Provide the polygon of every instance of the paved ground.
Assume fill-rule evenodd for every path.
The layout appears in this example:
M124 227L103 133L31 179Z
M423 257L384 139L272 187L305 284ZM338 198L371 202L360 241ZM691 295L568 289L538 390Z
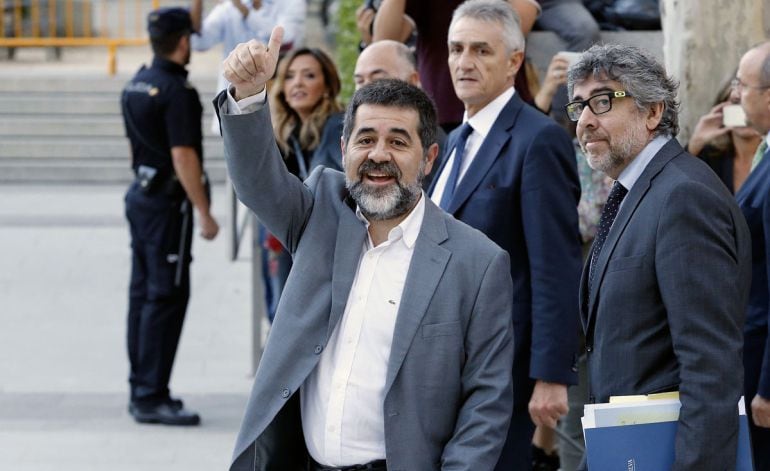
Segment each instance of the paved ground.
M129 271L128 231L122 216L122 186L4 186L0 188L0 358L0 470L212 470L226 467L251 383L250 249L234 262L229 262L226 232L210 244L199 237L194 242L193 293L171 383L172 391L201 413L204 422L201 427L185 429L135 424L126 412L127 366L125 339L126 289ZM215 194L215 212L223 226L227 221L227 199L222 187Z
M196 237L192 273L193 292L171 382L171 390L202 415L201 427L181 428L135 424L126 411L128 365L125 350L125 322L130 253L127 227L122 215L123 186L5 185L0 187L0 470L19 471L129 471L206 471L226 469L252 381L251 265L248 233L241 255L234 263L229 260L228 232L223 230L213 243ZM48 61L43 49L19 50L15 61L0 60L0 80L32 81L41 76L62 78L86 74L122 82L150 58L149 47L119 49L117 78L106 77L107 60L104 48L65 49L61 61ZM216 49L192 56L190 79L204 92L205 84L213 88L222 50ZM224 230L228 222L228 199L224 187L214 188L215 213ZM325 38L316 16L317 2L313 1L308 19L307 43L320 44Z

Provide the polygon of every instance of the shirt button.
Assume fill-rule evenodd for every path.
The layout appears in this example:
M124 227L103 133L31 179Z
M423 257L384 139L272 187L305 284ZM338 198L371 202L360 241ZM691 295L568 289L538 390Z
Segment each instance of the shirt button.
M590 353L594 350L593 349L592 345L586 345L586 352Z
M316 345L314 350L315 354L319 354L321 353L323 349L322 345L318 344L320 345Z
M284 398L288 398L290 395L290 391L288 388L284 388L281 393L281 396Z

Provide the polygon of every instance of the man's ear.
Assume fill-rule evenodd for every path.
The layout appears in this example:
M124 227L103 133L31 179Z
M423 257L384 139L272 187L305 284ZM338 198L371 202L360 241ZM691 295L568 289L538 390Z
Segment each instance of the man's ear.
M340 137L340 141L342 160L342 165L344 169L345 164L345 160L346 150L345 141L343 136Z
M438 155L439 148L437 143L433 143L429 148L426 155L426 163L424 173L426 176L429 175L436 160Z
M186 53L190 48L191 47L190 42L190 36L189 34L185 34L180 37L178 44L177 42L177 50L181 50L185 52Z
M648 108L646 119L646 126L649 131L653 131L657 128L659 124L662 119L662 115L665 109L665 105L663 102L659 102L652 105Z
M419 74L416 70L410 74L408 82L412 85L422 88L422 87Z
M520 51L514 51L510 54L508 59L509 63L509 78L514 79L519 70L524 64L525 56L524 51L518 50Z

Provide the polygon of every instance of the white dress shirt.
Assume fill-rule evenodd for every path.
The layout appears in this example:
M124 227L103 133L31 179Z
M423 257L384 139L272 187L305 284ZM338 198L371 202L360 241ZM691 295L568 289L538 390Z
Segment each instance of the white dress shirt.
M424 215L425 201L424 193L412 212L396 227L389 232L387 240L374 248L370 237L362 247L360 260L343 315L331 336L315 368L300 389L302 428L309 453L318 463L329 466L341 466L359 464L385 458L384 401L386 376L397 314L400 306L404 284ZM357 215L368 226L366 219L357 210Z
M464 115L463 122L468 122L473 129L466 142L465 152L458 177L457 183L458 187L462 179L474 160L479 149L483 143L502 110L515 93L514 88L511 87L496 98L479 111L471 118L467 118L467 111ZM453 150L447 162L444 166L439 176L433 191L430 197L433 202L439 205L450 173L452 168L455 156L455 151Z

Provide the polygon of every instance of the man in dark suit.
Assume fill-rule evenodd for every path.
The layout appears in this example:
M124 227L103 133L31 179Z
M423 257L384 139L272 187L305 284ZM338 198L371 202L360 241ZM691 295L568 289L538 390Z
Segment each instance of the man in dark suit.
M579 328L577 296L581 262L577 209L580 190L572 142L563 129L545 115L523 102L514 88L514 78L523 60L524 41L515 12L508 3L497 0L471 0L456 9L448 33L449 65L456 94L465 104L464 124L449 135L443 161L430 194L432 200L458 219L482 231L510 254L514 289L514 412L507 442L498 466L500 470L525 470L531 468L530 449L534 424L554 427L559 417L567 412L567 385L576 383L575 358Z
M742 392L741 333L749 285L751 248L745 220L727 189L705 163L685 152L674 137L678 131L677 85L651 55L631 46L605 45L590 48L569 71L568 87L572 102L566 106L569 117L577 123L577 136L592 168L604 172L615 180L581 281L581 317L585 331L589 382L589 402L607 402L610 396L678 391L681 402L673 471L735 469L738 430L738 402Z
M356 91L347 109L342 140L344 173L319 166L303 184L288 173L276 147L265 98L265 84L274 72L282 29L276 28L267 49L255 41L237 46L225 62L226 77L234 86L217 97L229 171L238 195L291 252L295 260L258 371L237 442L231 470L315 471L320 470L482 470L494 467L504 443L512 407L511 357L513 349L512 302L509 256L479 232L445 214L423 194L419 181L429 172L437 152L435 141L436 112L431 100L420 89L399 80L379 80Z
M744 329L744 354L745 392L746 400L751 402L751 413L749 417L753 455L756 469L770 469L770 349L768 345L768 319L770 315L770 288L768 276L770 261L770 153L767 146L770 141L770 42L765 42L748 51L741 60L733 86L733 98L739 98L747 117L747 123L759 132L763 137L755 155L751 172L735 197L745 216L751 232L753 253L751 290Z

